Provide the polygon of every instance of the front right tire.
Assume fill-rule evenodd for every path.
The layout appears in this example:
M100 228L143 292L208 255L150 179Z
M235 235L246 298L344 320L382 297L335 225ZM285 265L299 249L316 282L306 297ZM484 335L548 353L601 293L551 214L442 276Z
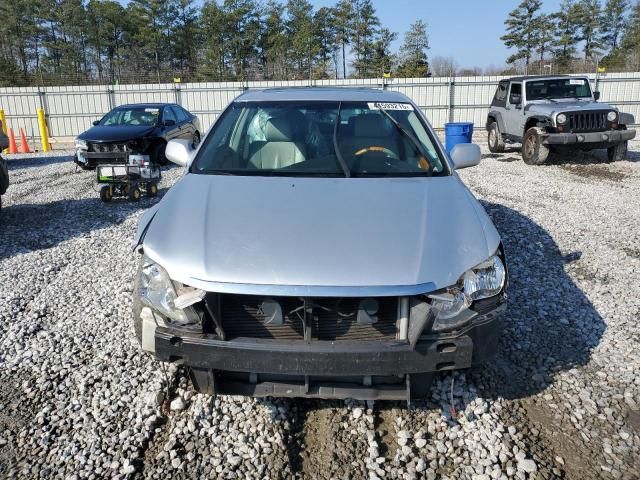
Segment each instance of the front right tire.
M550 149L542 143L544 138L543 136L545 132L540 128L536 127L530 127L525 133L522 144L522 157L525 163L532 165L543 165L547 160L550 153Z
M607 149L607 153L608 163L612 162L625 160L627 156L628 146L628 141L624 141L617 144Z

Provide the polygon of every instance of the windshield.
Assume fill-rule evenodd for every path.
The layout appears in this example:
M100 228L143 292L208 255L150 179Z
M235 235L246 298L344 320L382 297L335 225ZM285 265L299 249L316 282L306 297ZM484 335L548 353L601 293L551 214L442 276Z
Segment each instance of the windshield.
M192 173L251 175L308 176L424 176L448 174L444 163L439 156L433 139L410 103L320 102L234 102L225 112L206 139L191 168Z
M116 109L110 112L100 121L100 125L105 126L122 126L126 125L135 126L155 126L158 122L160 112L160 108L142 107L134 107L132 108L122 108Z
M526 95L527 101L547 99L576 98L591 98L591 92L588 80L581 78L563 78L561 79L539 80L526 82Z

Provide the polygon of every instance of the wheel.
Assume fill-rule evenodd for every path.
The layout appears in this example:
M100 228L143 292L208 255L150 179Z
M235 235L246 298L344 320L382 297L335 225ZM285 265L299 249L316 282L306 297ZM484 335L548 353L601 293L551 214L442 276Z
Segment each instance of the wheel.
M106 203L111 201L112 200L113 194L112 189L110 185L103 185L100 189L100 199L104 202Z
M488 147L491 153L503 153L505 149L505 144L500 131L496 122L492 122L489 127L488 134Z
M201 140L200 133L196 131L193 136L192 141L192 147L195 149L199 144Z
M613 146L607 149L607 154L608 162L612 162L625 160L627 156L628 145L628 141L624 141Z
M150 155L152 163L163 166L167 164L167 159L165 155L166 144L160 143L154 147Z
M141 197L141 193L140 189L136 186L129 188L129 192L128 196L130 200L135 202L139 201Z
M544 131L540 128L536 127L530 127L525 133L522 145L522 155L524 162L530 165L541 165L545 163L550 153L550 149L546 146L542 144Z
M147 196L151 197L155 197L156 196L158 192L158 188L156 184L154 183L148 183L146 187L146 192Z

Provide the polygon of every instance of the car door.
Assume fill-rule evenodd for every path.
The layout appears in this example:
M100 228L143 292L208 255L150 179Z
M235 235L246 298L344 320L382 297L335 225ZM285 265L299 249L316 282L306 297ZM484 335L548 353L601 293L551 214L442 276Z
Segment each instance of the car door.
M172 139L180 138L180 125L174 111L170 106L166 106L163 110L163 121L164 125L163 130L163 134L166 140L168 141Z
M504 120L506 133L513 136L521 137L523 133L524 122L523 95L522 83L518 82L512 82L510 85L505 110L505 118Z

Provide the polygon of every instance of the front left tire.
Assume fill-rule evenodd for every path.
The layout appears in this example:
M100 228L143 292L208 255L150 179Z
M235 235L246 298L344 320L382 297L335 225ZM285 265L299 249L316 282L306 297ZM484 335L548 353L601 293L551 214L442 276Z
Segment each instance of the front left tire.
M525 163L529 165L541 165L546 162L550 154L550 149L542 143L544 131L537 127L531 127L525 133L522 144L522 157Z

